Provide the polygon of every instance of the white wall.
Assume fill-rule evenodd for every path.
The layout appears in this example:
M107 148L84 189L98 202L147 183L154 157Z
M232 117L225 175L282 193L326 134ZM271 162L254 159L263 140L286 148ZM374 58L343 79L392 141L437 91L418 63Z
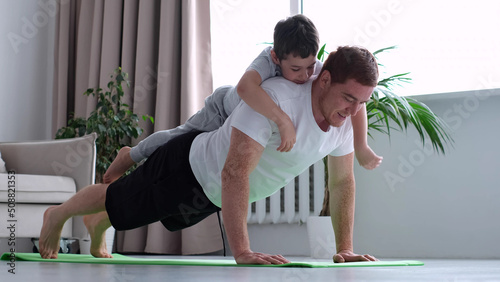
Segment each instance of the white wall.
M0 25L0 54L1 58L0 79L0 142L8 141L52 139L51 132L51 111L54 47L54 26L55 20L54 13L43 8L54 1L44 0L1 0L0 5L0 15L2 19L2 25Z
M415 97L427 105L437 114L445 119L453 130L454 148L449 148L445 156L434 154L430 147L422 147L414 129L410 130L408 134L393 132L390 141L386 135L374 134L374 140L369 140L371 147L384 157L383 165L372 171L367 171L355 165L357 191L354 239L355 252L372 254L382 258L500 258L500 187L499 183L500 165L500 114L500 89ZM306 225L286 227L275 225L262 226L250 225L249 230L252 249L257 251L309 256Z
M408 135L393 133L390 144L385 136L377 135L372 143L374 150L384 156L383 166L373 171L367 171L359 168L355 170L357 182L357 208L354 240L357 250L387 257L436 257L469 258L500 258L500 187L498 179L500 168L500 150L498 146L500 138L500 89L492 90L473 91L434 96L422 96L418 98L449 123L454 132L455 145L444 157L433 154L429 147L423 150L413 129Z

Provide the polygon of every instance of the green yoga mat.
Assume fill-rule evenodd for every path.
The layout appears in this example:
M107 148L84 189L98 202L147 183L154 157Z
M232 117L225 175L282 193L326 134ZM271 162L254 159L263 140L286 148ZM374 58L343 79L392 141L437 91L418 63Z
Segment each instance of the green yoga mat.
M420 266L425 264L421 262L412 260L392 261L360 262L352 263L344 263L322 262L315 261L309 262L292 262L287 264L277 265L240 265L231 259L226 260L222 259L193 259L189 258L181 259L170 259L138 258L130 257L118 254L113 254L113 258L109 259L101 258L96 258L90 255L66 254L58 254L58 259L42 259L38 253L15 253L15 261L49 262L54 263L80 263L103 264L118 264L141 265L176 265L199 266L219 266L270 267L297 267L320 268L347 267L360 267L393 266ZM10 253L4 253L1 258L3 260L11 260Z

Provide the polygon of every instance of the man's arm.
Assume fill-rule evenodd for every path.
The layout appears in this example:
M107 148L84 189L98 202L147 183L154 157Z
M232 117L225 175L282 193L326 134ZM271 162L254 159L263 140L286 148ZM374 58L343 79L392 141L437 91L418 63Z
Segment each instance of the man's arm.
M247 228L247 218L249 195L249 175L254 170L258 163L264 149L260 144L237 129L233 127L228 155L223 169L221 174L222 186L222 211L224 224L227 234L229 244L236 262L240 264L280 264L290 262L279 255L274 256L260 253L251 252L249 238Z
M333 258L334 262L370 261L378 260L370 255L358 255L353 252L353 234L355 203L355 181L353 169L354 152L347 155L339 157L328 156L328 187L330 191L330 213L335 234L337 254Z

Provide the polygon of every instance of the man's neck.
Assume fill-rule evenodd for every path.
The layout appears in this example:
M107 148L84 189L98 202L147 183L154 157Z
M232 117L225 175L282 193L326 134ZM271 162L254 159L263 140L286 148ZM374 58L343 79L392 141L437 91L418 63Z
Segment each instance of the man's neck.
M328 124L320 110L320 103L321 89L319 85L319 81L317 78L313 83L311 89L311 99L312 109L313 115L317 124L324 132L328 131L330 124Z

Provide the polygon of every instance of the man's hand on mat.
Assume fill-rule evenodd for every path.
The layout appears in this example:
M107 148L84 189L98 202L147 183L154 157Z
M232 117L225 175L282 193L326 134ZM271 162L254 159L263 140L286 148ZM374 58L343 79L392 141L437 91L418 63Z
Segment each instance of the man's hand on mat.
M248 251L250 252L245 252L237 256L235 256L235 261L239 264L281 264L290 263L290 261L286 259L281 255L272 255L254 252Z
M333 261L336 263L352 262L367 261L377 261L379 260L370 255L364 254L366 255L360 255L356 254L351 251L347 250L342 250L333 256Z

